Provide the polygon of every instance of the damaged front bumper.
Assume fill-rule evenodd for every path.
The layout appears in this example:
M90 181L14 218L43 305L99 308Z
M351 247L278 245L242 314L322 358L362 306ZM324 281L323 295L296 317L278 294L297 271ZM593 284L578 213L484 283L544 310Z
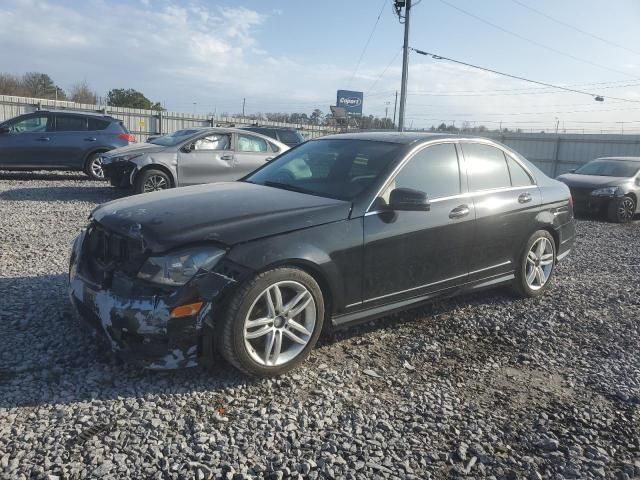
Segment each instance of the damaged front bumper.
M98 333L121 358L151 369L170 369L192 367L210 360L213 325L212 313L220 303L223 295L237 281L218 272L200 270L185 286L170 289L156 286L142 280L123 275L113 274L108 286L102 285L83 274L82 244L85 236L84 231L75 241L71 254L69 274L69 294L74 311L82 319L94 327ZM172 314L174 308L196 302L203 302L196 314L175 318Z
M119 161L115 162L110 159L104 159L102 166L106 178L108 178L112 186L123 188L128 188L133 186L132 181L132 174L138 167L138 165L130 161Z

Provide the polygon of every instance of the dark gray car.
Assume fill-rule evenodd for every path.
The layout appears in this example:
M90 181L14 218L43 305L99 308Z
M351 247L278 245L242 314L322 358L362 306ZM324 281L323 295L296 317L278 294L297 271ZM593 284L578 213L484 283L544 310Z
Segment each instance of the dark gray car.
M65 111L46 111L42 110L13 118L0 124L0 169L9 170L52 170L56 169L69 170L81 170L94 179L103 179L104 175L101 166L100 155L110 150L128 145L136 140L121 121L108 115Z
M631 221L638 211L638 200L640 196L640 157L607 157L596 159L567 174L560 175L557 179L570 187L575 209L579 213L599 213L606 214L610 221L622 223Z

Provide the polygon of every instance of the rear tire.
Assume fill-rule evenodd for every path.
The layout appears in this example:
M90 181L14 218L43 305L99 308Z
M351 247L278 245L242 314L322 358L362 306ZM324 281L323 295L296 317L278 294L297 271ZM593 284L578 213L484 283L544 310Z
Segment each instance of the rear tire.
M134 190L137 194L168 189L172 187L171 180L165 172L155 169L147 169L136 176L135 181Z
M88 158L86 162L84 171L91 179L96 180L105 180L105 176L102 167L102 162L101 160L102 152L91 154Z
M313 277L298 268L281 267L258 274L239 288L231 298L223 315L216 326L217 334L217 349L228 362L246 374L258 377L267 377L280 375L289 371L305 360L316 343L324 324L325 306L322 291Z
M519 296L526 297L536 297L542 295L551 285L556 263L556 250L555 241L551 234L545 230L537 230L529 239L526 244L520 257L515 279L512 285L513 289Z
M623 197L614 199L609 203L607 215L609 220L612 222L621 223L627 223L631 221L635 213L636 204L633 198L629 196L625 196Z

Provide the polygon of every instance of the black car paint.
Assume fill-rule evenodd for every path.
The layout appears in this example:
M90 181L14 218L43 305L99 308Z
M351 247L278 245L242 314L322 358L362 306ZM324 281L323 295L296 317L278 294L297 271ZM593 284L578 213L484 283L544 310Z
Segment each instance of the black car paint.
M89 282L83 275L83 261L91 252L83 252L82 242L76 242L71 268L71 295L76 306L96 318L112 341L113 348L126 352L140 352L140 345L152 345L149 363L155 367L190 366L201 359L217 317L222 314L225 297L233 292L235 286L256 273L280 265L296 265L314 276L323 289L334 326L349 324L430 300L511 281L525 242L538 229L547 229L556 239L559 260L571 250L575 232L567 187L545 176L531 164L525 164L536 180L538 185L469 194L463 168L463 193L438 209L434 202L428 212L376 210L371 206L377 194L407 156L425 145L440 142L486 142L510 152L507 148L486 140L447 136L410 136L398 134L383 134L384 141L401 143L400 152L378 182L351 202L331 199L240 182L197 186L117 200L99 207L92 213L92 228L100 226L117 235L139 240L145 252L159 253L194 244L212 243L228 251L212 271L201 271L183 287L146 295L150 286L130 275L112 275L107 286ZM206 301L205 314L177 322L166 322L167 312L174 306L198 298ZM451 221L447 212L462 201L473 206L470 218L461 222ZM85 292L89 289L108 293L110 310L104 312ZM119 306L113 282L123 282L126 301ZM346 134L339 138L382 140L377 134ZM485 262L464 267L472 255L487 254ZM517 199L524 192L529 192L534 200L522 205ZM169 326L181 325L173 329L163 326L162 318ZM136 304L141 306L142 316L136 313ZM477 238L487 243L474 246Z

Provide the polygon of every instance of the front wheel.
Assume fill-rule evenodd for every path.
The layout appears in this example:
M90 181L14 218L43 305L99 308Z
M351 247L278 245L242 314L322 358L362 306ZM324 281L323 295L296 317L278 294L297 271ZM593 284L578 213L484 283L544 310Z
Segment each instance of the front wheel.
M134 189L135 193L146 193L155 191L159 191L171 188L171 181L168 175L164 171L153 169L148 169L137 175L135 182Z
M635 213L636 205L634 199L628 195L620 198L614 199L609 203L608 210L608 217L610 221L620 223L626 223L631 221Z
M104 180L105 178L104 172L102 166L101 153L94 153L87 159L85 168L85 172L91 179L96 180Z
M549 232L544 230L539 230L534 233L528 241L521 255L519 264L513 286L515 291L520 295L526 297L536 297L542 295L550 286L556 262L556 254L555 241Z
M312 276L297 268L283 267L267 271L259 274L239 288L229 302L224 316L220 319L217 338L218 348L224 358L235 367L247 374L260 377L276 376L289 371L306 359L317 341L323 326L325 307L322 291Z

